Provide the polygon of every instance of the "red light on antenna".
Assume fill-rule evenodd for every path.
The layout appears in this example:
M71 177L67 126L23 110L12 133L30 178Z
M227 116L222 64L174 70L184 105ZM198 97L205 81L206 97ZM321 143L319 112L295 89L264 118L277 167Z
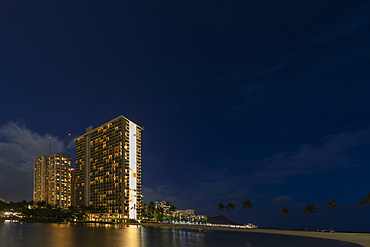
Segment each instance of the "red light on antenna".
M72 134L68 133L69 136L72 136L70 135Z

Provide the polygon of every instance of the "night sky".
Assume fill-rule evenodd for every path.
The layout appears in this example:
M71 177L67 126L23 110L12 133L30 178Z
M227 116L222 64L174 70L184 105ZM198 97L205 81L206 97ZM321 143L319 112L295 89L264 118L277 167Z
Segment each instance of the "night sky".
M325 207L326 202L335 198L341 207L333 216L333 230L370 231L370 208L358 208L359 198L364 197L370 192L370 21L370 3L366 1L245 1L26 1L2 0L0 5L0 197L8 201L32 200L33 158L49 153L48 138L52 135L52 151L68 155L68 132L75 138L85 133L85 128L91 125L96 127L122 115L144 127L142 135L142 172L144 201L169 200L179 209L194 208L197 214L218 215L217 204L233 202L237 209L231 212L231 219L244 224L245 211L241 209L241 202L250 199L255 207L247 214L251 222L262 227L279 228L281 223L281 207L290 209L285 224L287 228L305 228L305 217L301 208L307 204L315 204L319 214L309 216L309 229L329 229L329 211ZM72 141L72 158L76 146Z

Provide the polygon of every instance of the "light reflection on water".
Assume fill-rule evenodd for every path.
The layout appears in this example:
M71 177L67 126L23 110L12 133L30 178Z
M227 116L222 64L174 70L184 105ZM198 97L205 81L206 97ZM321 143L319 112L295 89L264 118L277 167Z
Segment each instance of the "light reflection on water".
M257 233L228 232L222 231L215 231L210 234L206 234L199 230L189 230L177 228L168 228L129 226L102 224L83 224L71 225L67 224L17 223L4 223L0 222L0 246L19 247L89 247L119 246L122 247L126 246L133 247L161 247L165 246L182 247L212 247L238 246L249 247L272 247L280 246L289 247L298 246L303 247L314 246L318 247L322 246L329 247L341 246L345 247L356 246L356 245L336 241L297 237L293 236L276 235Z

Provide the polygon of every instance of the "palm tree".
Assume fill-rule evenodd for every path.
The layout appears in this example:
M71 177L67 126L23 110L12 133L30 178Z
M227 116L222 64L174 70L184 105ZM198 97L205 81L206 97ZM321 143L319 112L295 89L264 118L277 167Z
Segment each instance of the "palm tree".
M283 219L284 215L288 215L289 212L287 208L285 207L281 209L282 215L282 223L281 230L283 230Z
M370 193L368 193L367 197L361 198L359 199L362 200L359 204L358 207L361 207L365 205L366 206L370 206Z
M308 214L311 213L316 213L317 215L316 208L315 206L311 204L306 204L308 205L304 208L301 208L304 210L303 214L307 214L306 224L305 231L307 231L308 219Z
M329 219L330 227L330 232L332 232L331 216L331 215L332 210L336 210L341 207L337 204L339 203L334 200L332 200L330 201L326 204L326 208L329 208L330 215Z
M221 213L219 212L224 211L225 207L223 204L224 203L220 203L216 206L218 206L219 216L220 214Z
M229 223L231 226L230 214L231 210L235 210L235 205L233 203L229 202L226 207L226 211L229 211Z
M247 219L247 210L253 208L252 203L250 200L245 200L247 201L243 201L242 204L242 209L246 208L246 225L248 224Z

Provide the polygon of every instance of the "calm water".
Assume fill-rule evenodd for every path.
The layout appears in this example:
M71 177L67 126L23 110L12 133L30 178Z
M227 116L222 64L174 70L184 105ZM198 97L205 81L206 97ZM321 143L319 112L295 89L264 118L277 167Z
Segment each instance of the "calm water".
M93 224L79 224L74 226L66 224L16 223L6 223L0 222L0 247L15 247L102 247L107 246L111 247L119 246L140 247L144 246L159 247L169 246L200 247L223 247L227 246L260 247L278 246L291 247L295 246L304 247L329 247L340 246L353 247L358 245L346 243L338 241L300 237L257 233L250 233L215 231L208 234L203 233L198 230L189 230L173 228L135 227L136 226L124 227L105 225L101 224L97 226Z

